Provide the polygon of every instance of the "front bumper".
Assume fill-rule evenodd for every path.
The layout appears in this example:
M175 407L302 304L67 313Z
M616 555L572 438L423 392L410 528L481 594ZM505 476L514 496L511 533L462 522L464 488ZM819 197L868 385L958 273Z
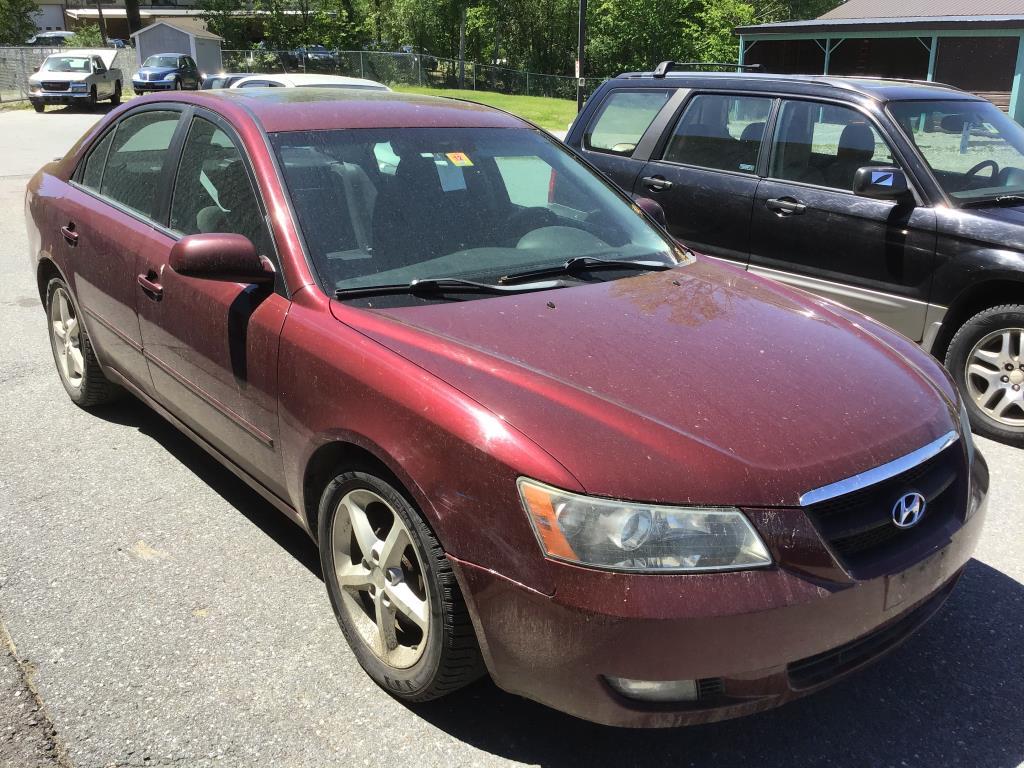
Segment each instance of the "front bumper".
M89 100L91 95L89 91L60 91L56 92L38 91L32 91L29 96L29 100L33 103L52 104L72 104Z
M831 581L785 565L762 570L690 575L629 575L551 563L558 573L554 595L540 593L487 569L452 558L453 566L467 601L489 672L499 687L579 717L603 724L634 727L666 727L710 722L766 710L826 686L874 660L899 644L938 610L955 585L978 540L986 510L988 471L979 453L972 475L968 519L945 544L896 573L865 580ZM695 680L701 693L696 702L656 704L626 698L611 690L606 677L656 681Z
M138 93L174 90L175 81L139 81L133 80L132 83L133 90Z

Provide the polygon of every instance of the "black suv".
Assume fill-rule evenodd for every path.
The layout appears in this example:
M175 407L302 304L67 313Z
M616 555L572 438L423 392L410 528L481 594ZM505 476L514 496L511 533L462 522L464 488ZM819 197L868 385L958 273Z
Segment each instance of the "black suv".
M671 234L694 249L849 305L897 329L944 361L964 394L976 433L1024 447L1024 129L986 100L952 88L929 83L831 77L672 71L667 61L653 72L623 74L600 85L572 126L565 141L635 198L653 198L662 206Z

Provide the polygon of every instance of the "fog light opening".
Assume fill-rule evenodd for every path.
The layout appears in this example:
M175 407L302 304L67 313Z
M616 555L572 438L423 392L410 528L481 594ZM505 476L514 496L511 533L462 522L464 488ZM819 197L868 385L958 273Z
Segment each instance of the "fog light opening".
M635 680L623 678L607 677L607 681L614 691L627 698L647 702L696 702L699 697L698 685L696 680L655 681Z

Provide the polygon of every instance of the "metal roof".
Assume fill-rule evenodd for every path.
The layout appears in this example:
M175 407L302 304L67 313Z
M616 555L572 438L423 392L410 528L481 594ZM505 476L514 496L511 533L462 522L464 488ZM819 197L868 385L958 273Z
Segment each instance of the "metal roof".
M953 17L958 18L972 18L981 16L996 17L1013 17L1024 18L1024 0L973 0L969 3L965 3L961 0L901 0L897 3L887 0L847 0L835 8L819 17L818 21L840 19L889 19ZM970 15L965 15L964 11L970 9Z
M158 26L165 26L193 37L207 39L211 39L221 41L223 38L208 31L195 27L184 27L162 20L146 26L130 35L133 38L146 33Z
M1017 16L927 16L854 19L840 18L829 19L825 18L738 27L733 30L735 34L749 35L754 34L820 33L883 31L905 31L910 33L914 30L971 29L998 29L1017 30L1024 29L1024 14Z

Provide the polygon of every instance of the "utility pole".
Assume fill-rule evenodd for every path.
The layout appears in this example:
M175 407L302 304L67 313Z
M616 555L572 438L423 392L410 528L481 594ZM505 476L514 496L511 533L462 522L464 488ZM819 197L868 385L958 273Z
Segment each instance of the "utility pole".
M578 112L582 111L584 100L584 83L585 53L587 0L579 0L579 11L578 42L576 66L577 90L577 108Z
M459 88L464 90L465 84L465 56L466 34L466 20L467 10L464 5L461 11L460 30L459 55Z

